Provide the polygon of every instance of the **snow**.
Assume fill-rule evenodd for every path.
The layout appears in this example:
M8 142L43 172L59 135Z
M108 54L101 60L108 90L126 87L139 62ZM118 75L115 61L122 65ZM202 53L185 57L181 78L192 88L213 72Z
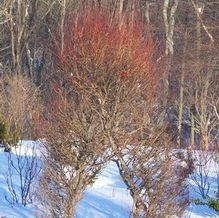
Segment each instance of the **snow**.
M122 181L117 168L116 163L110 162L100 175L93 185L92 187L88 188L84 195L84 197L81 201L77 207L77 211L76 218L88 218L92 217L99 218L127 218L129 217L132 205L132 200L130 195L126 188L125 184Z
M87 188L82 199L77 206L76 211L76 218L129 218L131 213L132 203L132 199L128 191L119 174L116 164L113 162L108 162L92 186ZM20 205L15 206L10 204L5 198L5 196L10 196L5 178L7 173L8 157L8 153L4 153L3 148L0 148L0 157L1 161L0 170L0 217L11 218L33 218L38 217L40 210L36 201L24 207ZM216 212L205 205L196 205L191 203L185 212L184 218L219 218L219 216ZM212 162L209 174L211 186L209 194L212 197L216 188L216 171L215 166ZM29 141L23 141L21 148L18 153L22 155L26 153L31 156L32 149L30 148L37 143ZM200 194L196 193L197 189L196 183L195 185L190 178L190 198L200 198ZM18 191L19 180L15 176L16 190ZM15 148L12 151L12 157L15 161L16 156Z

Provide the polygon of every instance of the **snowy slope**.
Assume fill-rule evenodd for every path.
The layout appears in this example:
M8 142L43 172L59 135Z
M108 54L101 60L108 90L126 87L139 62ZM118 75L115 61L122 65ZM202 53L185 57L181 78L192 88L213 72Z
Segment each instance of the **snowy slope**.
M98 178L93 185L94 186L88 188L84 194L84 198L80 201L76 209L76 218L129 218L132 205L132 200L127 190L125 185L122 181L118 171L115 163L111 162L106 165L106 166L101 173ZM0 170L0 217L13 218L32 218L37 217L37 214L39 214L39 209L37 209L37 203L30 205L26 207L20 206L13 207L6 201L5 197L9 194L6 182L5 181L5 176L7 172L7 155L9 154L3 152L3 149L0 149L0 157L1 161ZM219 217L219 216L216 212L204 205L198 206L190 203L190 205L185 213L185 218L189 217L194 218L198 218L211 217L215 218ZM210 174L212 186L211 185L210 195L212 195L216 186L216 175L214 172L213 164L212 166L212 170ZM190 197L193 198L199 197L194 190L196 184L190 184ZM21 154L25 152L29 146L31 147L31 142L25 142L22 148ZM15 182L19 182L18 181L15 177Z

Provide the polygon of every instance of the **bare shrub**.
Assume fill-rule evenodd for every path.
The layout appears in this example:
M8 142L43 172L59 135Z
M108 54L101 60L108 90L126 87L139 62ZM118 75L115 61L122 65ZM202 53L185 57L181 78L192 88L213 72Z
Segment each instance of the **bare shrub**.
M41 162L37 153L36 146L34 142L29 149L26 147L20 145L14 149L15 154L12 152L8 153L8 167L6 176L5 176L10 196L5 196L7 201L12 204L19 204L21 203L24 207L28 204L32 203L35 196L36 187L36 181L40 173L41 169Z
M215 165L217 177L217 195L219 198L219 156L217 153L215 156Z
M47 208L48 214L53 217L73 217L75 206L81 198L82 194L86 187L94 182L97 175L110 156L109 152L106 152L106 147L105 140L102 133L102 128L97 118L97 115L91 112L92 109L87 108L86 103L81 100L76 107L71 100L67 105L60 108L50 116L51 119L48 128L43 130L47 141L45 144L47 154L45 158L43 173L41 181L42 201L43 205Z
M182 215L188 202L188 192L186 183L187 171L186 167L183 167L183 162L180 158L176 158L177 156L172 148L170 138L165 132L165 124L151 117L150 120L145 121L146 124L142 128L142 134L138 133L138 139L131 145L126 146L126 148L122 150L116 149L116 162L119 168L120 174L128 188L133 199L133 209L132 213L134 218L145 217L169 217L175 215Z
M13 75L6 75L2 76L0 83L0 123L2 127L2 132L0 140L1 140L5 147L10 147L17 144L21 137L27 137L31 135L31 131L33 128L34 119L38 116L39 110L39 102L38 97L39 93L38 90L30 80L23 76L19 74Z
M192 155L194 160L194 171L192 175L191 176L192 181L198 188L198 190L194 189L198 194L200 194L203 199L206 199L208 196L210 188L210 184L209 175L212 163L213 163L213 157L211 153L209 152L199 150L197 151L193 151Z
M154 72L152 62L152 52L153 46L149 37L147 37L147 31L143 31L143 25L139 24L137 29L128 23L128 20L122 23L116 21L110 24L107 12L96 9L94 13L88 10L69 20L66 30L69 34L65 34L65 40L61 50L58 45L57 72L51 82L52 94L50 104L50 110L45 114L43 131L47 141L46 146L48 153L46 160L46 167L43 174L42 185L42 190L48 190L44 199L44 203L50 212L50 215L56 217L72 217L76 203L80 200L83 192L87 185L91 184L100 170L111 156L115 154L110 142L112 136L117 133L117 129L133 128L135 123L130 124L137 117L131 116L135 99L139 102L143 99L149 98L149 94L153 88L154 82L157 76ZM119 139L121 147L126 143L125 137ZM126 118L130 116L131 118L126 123Z

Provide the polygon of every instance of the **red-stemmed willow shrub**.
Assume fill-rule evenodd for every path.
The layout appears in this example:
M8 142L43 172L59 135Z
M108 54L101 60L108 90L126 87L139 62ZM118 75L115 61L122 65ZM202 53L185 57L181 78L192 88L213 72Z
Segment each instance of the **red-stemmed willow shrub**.
M96 10L87 10L68 19L66 25L63 51L62 49L58 49L58 65L64 74L64 78L75 86L81 85L83 87L90 86L90 84L100 86L100 84L114 82L127 83L130 88L138 83L145 84L141 88L145 90L145 96L151 96L155 82L157 82L158 75L155 69L155 65L153 59L154 49L155 47L149 33L143 23L136 21L134 23L130 23L129 19L117 20L110 22L105 11L100 9Z

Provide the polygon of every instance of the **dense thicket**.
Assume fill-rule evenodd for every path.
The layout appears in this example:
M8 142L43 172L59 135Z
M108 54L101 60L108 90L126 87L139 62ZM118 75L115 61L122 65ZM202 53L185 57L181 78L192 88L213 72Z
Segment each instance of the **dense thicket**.
M157 57L158 61L167 58L169 62L167 71L164 80L165 89L167 93L166 97L168 114L171 120L170 128L173 132L176 142L182 146L187 146L191 144L201 145L201 141L210 130L208 129L215 129L215 123L211 124L206 127L204 115L199 113L198 122L194 121L197 114L192 112L191 108L195 108L196 112L200 107L200 103L196 105L198 101L209 101L198 98L204 93L205 98L215 99L203 104L210 104L206 108L212 107L217 109L218 105L217 92L217 84L209 85L218 80L218 7L218 2L212 0L204 1L185 0L187 1L171 0L159 1L147 0L124 0L116 1L112 0L108 1L104 0L98 1L53 0L44 2L40 0L26 1L15 0L11 1L3 0L0 4L0 26L1 32L0 47L1 74L16 72L27 75L37 85L45 88L45 93L48 93L47 82L54 73L51 48L53 47L53 38L59 39L62 48L64 44L66 20L68 23L68 15L77 13L79 10L83 10L87 7L101 7L105 9L109 15L108 23L128 15L131 21L139 19L147 25L150 24L150 31L154 40L157 42L156 46L162 50ZM205 130L196 130L197 126L201 128L200 122L205 123ZM217 95L212 96L212 88ZM218 111L211 116L217 116Z

